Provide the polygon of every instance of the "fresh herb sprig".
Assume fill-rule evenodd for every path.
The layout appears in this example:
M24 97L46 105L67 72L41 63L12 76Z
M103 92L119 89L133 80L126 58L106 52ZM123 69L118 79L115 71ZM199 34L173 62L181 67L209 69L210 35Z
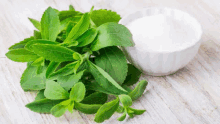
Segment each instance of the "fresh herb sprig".
M50 113L56 117L62 116L66 111L73 112L74 109L86 114L95 114L95 118L94 121L99 123L108 119L116 112L123 113L121 117L118 118L119 121L123 121L127 115L131 117L142 114L146 111L131 108L132 102L140 97L143 93L148 83L147 81L143 80L139 82L133 90L128 87L136 83L139 79L141 72L131 64L128 64L125 56L119 47L130 47L134 46L132 39L132 35L126 27L117 23L121 18L117 13L109 10L99 9L101 10L93 10L93 7L90 12L83 13L75 10L71 4L69 10L59 11L50 7L47 8L42 17L40 22L34 19L29 18L37 30L34 30L34 35L22 41L11 46L6 54L8 58L16 62L28 62L27 67L22 75L20 83L23 90L26 91L39 91L34 101L26 105L26 107L35 112L44 113ZM111 101L107 101L109 95L114 95L115 99Z

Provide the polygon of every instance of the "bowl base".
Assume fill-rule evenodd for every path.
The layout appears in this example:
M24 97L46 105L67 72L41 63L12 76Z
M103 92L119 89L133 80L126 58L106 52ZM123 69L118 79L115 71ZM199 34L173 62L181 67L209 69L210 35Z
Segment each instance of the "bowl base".
M176 71L174 71L166 73L156 73L144 72L142 73L146 75L159 77L166 76L173 74L175 74L178 70L181 70L179 69Z

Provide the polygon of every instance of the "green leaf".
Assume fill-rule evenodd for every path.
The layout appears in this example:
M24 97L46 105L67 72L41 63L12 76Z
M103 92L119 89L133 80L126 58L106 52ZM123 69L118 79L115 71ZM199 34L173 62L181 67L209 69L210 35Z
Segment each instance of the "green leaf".
M83 100L85 96L86 89L84 84L81 82L77 83L72 87L70 94L70 99L75 100L73 101L79 102Z
M68 36L73 27L77 24L76 23L71 21L68 21L68 23L66 29L66 36Z
M69 99L67 100L66 100L54 106L51 110L51 114L55 116L55 117L59 117L63 115L68 108L68 107L71 102L71 100Z
M63 30L67 30L65 31L69 33L67 33L68 35L71 30L80 20L82 16L83 15L75 15L77 16L70 17L65 19L61 21L60 30L62 31Z
M70 18L68 17L73 17L77 15L81 15L81 13L77 11L71 11L73 10L69 11L60 11L58 17L59 15L60 22L64 20L65 19Z
M70 113L73 113L74 103L75 102L69 99L71 101L69 105L68 104L67 108Z
M129 94L132 90L127 86L125 85L122 85L122 89L123 88L127 91L128 91Z
M51 108L57 104L59 104L59 103L63 101L61 100L55 100L43 99L39 99L41 100L37 100L33 102L29 103L26 105L25 106L31 110L35 112L42 113L50 113Z
M86 89L92 90L100 92L107 94L116 95L120 94L121 93L116 93L110 89L102 88L104 87L100 86L100 84L96 82L90 82L87 86L86 84Z
M125 108L127 112L127 113L130 117L131 118L135 117L134 116L134 111L130 110L132 109Z
M100 10L93 10L91 14L91 18L93 22L94 22L97 27L105 23L110 22L114 22L118 23L121 18L120 15L117 14L117 13L110 10L102 9L98 9Z
M106 120L110 118L114 113L117 109L119 105L119 100L118 98L110 102L106 103L100 107L96 114L95 113L95 117L94 121L98 123L104 122L104 120Z
M34 39L42 39L41 34L41 32L34 30Z
M127 61L125 56L121 50L117 47L115 46L110 47L104 48L99 51L100 53L100 55L95 58L95 64L100 67L110 75L117 83L122 84L124 81L126 77L128 70Z
M40 57L34 61L31 65L34 66L44 66L44 58L42 57Z
M120 102L124 105L122 106L128 107L132 105L132 100L130 96L123 94L118 96L120 100Z
M146 110L142 110L134 109L130 107L127 108L133 111L135 115L139 115L143 114Z
M51 61L47 68L46 73L46 78L50 78L49 77L57 68L60 64L60 62L57 62Z
M99 85L105 89L109 89L107 90L112 92L112 93L117 95L121 94L125 94L128 92L122 88L111 76L102 69L91 62L89 61L87 61L89 66L89 69L92 74Z
M49 79L54 79L58 77L59 76L65 76L73 73L77 71L76 70L78 67L79 65L77 64L81 62L75 61L73 62L68 64L64 67L51 74L49 77Z
M75 108L81 112L87 114L93 114L97 112L98 110L102 105L100 104L90 104L92 105L86 104L75 102L74 105L75 103Z
M38 66L37 70L37 74L39 74L43 72L43 67L45 66L40 66L42 65Z
M85 70L81 71L75 74L71 74L66 76L60 76L57 78L57 82L66 90L69 91L70 89L71 88L72 88L74 84L78 82L81 78L82 77Z
M41 31L41 23L38 21L34 19L30 18L28 18L30 21L34 26L34 27L40 31Z
M130 86L131 85L135 84L137 81L138 83L138 81L140 77L142 72L136 68L136 67L131 64L128 64L128 71L127 76L123 84L124 85Z
M45 89L46 84L45 86L46 79L45 75L46 71L46 66L43 67L43 69L42 73L38 74L37 75L37 71L38 67L37 66L33 66L29 65L26 69L22 75L20 82L22 89L26 91L29 90L38 90Z
M67 99L69 98L69 93L60 86L57 82L51 80L47 82L46 83L46 88L44 92L45 97L52 100Z
M79 22L74 26L67 37L64 41L65 42L69 42L73 40L75 40L80 36L86 31L88 30L90 22L90 15L87 13L85 13L81 18Z
M39 56L34 53L27 50L23 48L18 48L16 49L10 50L10 51L6 53L6 56L11 60L17 62L30 62L36 60Z
M75 11L74 7L72 6L74 5L69 5L69 10L74 11Z
M58 15L55 10L50 7L48 7L46 11L44 13L41 19L41 33L42 39L51 40L51 41L55 41L57 36L59 32L60 23Z
M79 42L78 43L77 47L82 47L87 45L93 42L95 38L97 35L97 31L95 28L91 28L89 29L83 34L78 38L75 40Z
M46 44L54 44L54 45L59 43L57 42L52 41L41 39L35 39L37 40L33 40L29 42L25 45L25 49L30 50L28 51L32 51L32 45L37 44L43 44L41 45Z
M82 55L76 52L74 52L73 55L73 59L80 61L81 65L83 61L83 59Z
M72 61L73 61L73 57L72 56L74 52L70 49L60 46L49 44L34 44L33 46L32 44L32 49L34 52L34 53L38 54L38 55L43 57L48 60L57 62Z
M96 51L102 48L110 46L123 46L125 47L134 46L134 43L132 39L132 35L128 29L124 26L120 24L118 24L114 22L109 22L101 25L97 28L99 34L96 39L92 44L91 49L92 51Z
M86 97L81 101L81 103L88 104L104 104L107 100L108 99L108 95L104 93L98 92L94 92L96 93L93 93Z
M119 121L123 121L126 117L126 112L124 112L122 116L116 119Z
M119 105L119 106L116 112L121 113L123 113L125 111L124 107L123 107Z
M146 80L143 80L139 82L133 91L129 93L129 97L130 96L132 100L135 100L139 98L140 96L141 98L141 96L146 88L146 87L148 83Z
M20 48L24 48L24 47L29 41L34 40L34 39L33 35L32 37L24 39L25 40L18 42L20 43L16 43L10 47L9 46L9 50L17 49Z
M47 98L44 96L44 90L45 89L41 90L38 92L36 98L35 96L35 101Z

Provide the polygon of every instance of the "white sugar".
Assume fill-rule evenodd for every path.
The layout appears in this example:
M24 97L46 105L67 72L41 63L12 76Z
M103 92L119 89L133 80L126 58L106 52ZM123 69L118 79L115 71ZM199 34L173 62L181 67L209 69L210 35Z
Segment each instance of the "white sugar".
M133 36L133 39L136 45L140 48L156 51L171 51L181 49L186 47L196 42L196 38L198 34L195 32L194 27L190 25L190 22L188 22L182 19L176 19L171 16L161 15L163 14L157 14L159 15L147 16L135 20L127 25L128 28L131 32Z

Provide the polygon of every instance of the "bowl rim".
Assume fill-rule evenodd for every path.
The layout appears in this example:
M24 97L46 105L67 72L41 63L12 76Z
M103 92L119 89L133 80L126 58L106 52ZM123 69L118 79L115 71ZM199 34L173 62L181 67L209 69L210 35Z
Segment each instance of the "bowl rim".
M149 50L144 49L145 51L153 53L170 53L183 51L190 48L195 46L196 44L201 42L201 38L203 33L201 24L200 24L198 20L190 14L186 12L179 9L167 7L146 7L142 8L127 14L124 16L119 20L119 24L121 24L125 26L127 25L125 23L125 25L123 24L126 19L132 15L138 12L144 13L145 12L148 10L154 9L155 11L155 9L162 10L167 10L178 11L185 15L186 15L192 19L193 20L194 20L197 25L198 29L197 29L199 33L198 32L198 37L196 37L196 41L195 41L191 44L190 45L186 45L186 46L179 49L172 50L166 51ZM137 17L136 19L138 19ZM134 45L133 47L135 47Z

